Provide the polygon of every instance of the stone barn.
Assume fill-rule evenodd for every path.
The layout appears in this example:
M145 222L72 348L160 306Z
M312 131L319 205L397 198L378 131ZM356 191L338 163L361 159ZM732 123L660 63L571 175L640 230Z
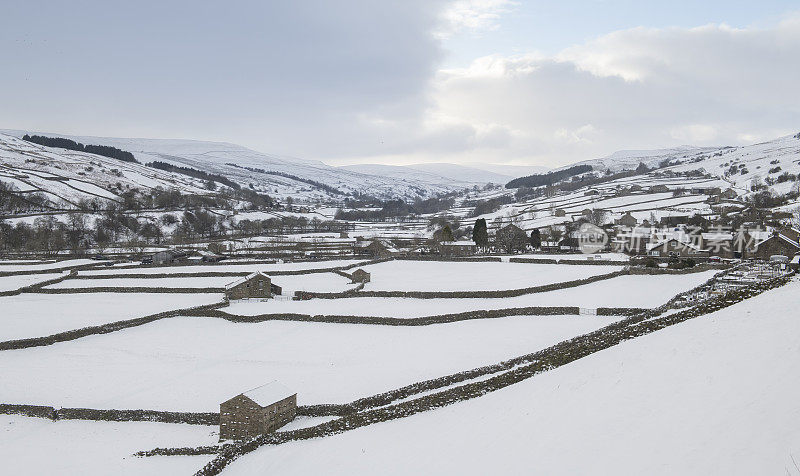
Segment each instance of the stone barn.
M782 230L755 245L755 258L768 260L772 255L782 255L791 257L800 252L800 245L789 232Z
M220 440L230 440L241 441L276 430L294 419L297 407L296 394L277 381L276 380L238 395L220 404Z
M180 251L169 249L171 250L165 250L159 251L155 253L151 256L149 261L156 265L162 265L175 263L186 256L186 253Z
M225 289L225 293L227 298L232 300L237 299L262 298L270 298L274 295L280 295L282 291L281 287L276 285L271 282L271 278L262 272L255 272L251 274L227 285Z
M351 275L351 283L366 283L370 282L371 277L370 273L362 269L356 269Z

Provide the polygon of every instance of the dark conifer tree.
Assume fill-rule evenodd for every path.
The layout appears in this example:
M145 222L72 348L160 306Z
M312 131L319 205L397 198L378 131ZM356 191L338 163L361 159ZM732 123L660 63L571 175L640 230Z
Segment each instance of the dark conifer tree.
M531 232L530 237L530 244L532 248L537 249L541 247L541 237L540 233L538 229L535 229Z
M477 246L482 247L487 247L489 241L486 220L482 218L477 219L473 228L473 240Z

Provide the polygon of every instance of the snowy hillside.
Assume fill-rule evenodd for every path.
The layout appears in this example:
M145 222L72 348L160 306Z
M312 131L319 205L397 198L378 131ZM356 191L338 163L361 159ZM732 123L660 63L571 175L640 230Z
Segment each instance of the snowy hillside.
M341 199L350 194L367 194L381 198L401 198L412 199L419 196L426 197L440 193L464 188L473 184L454 182L447 178L430 175L427 180L419 180L413 176L405 177L394 174L382 176L329 166L317 161L269 155L234 144L202 141L162 139L115 138L64 135L13 130L0 131L0 141L8 142L8 135L19 138L28 133L67 138L83 143L111 146L130 152L142 163L158 161L189 167L224 176L243 186L254 185L255 189L279 198L291 196L296 199L309 200ZM326 190L316 186L314 182L320 183L332 188Z
M130 189L174 188L186 193L202 195L209 192L203 187L203 181L183 175L146 167L142 165L87 153L39 146L5 134L0 134L0 181L10 184L23 194L41 192L55 208L72 208L81 200L95 199L121 201L120 194Z
M403 166L376 164L356 164L337 168L362 174L387 177L402 181L411 181L425 187L440 188L447 186L455 188L469 188L477 185L481 186L490 183L504 184L513 177L507 176L473 168L450 164L426 164Z
M800 134L783 137L761 143L737 147L699 147L685 146L666 149L639 151L620 151L603 158L582 161L572 165L586 164L599 171L610 169L614 173L624 169L633 170L641 163L651 168L659 167L665 160L673 164L666 170L685 171L701 169L712 175L722 177L731 186L741 192L749 191L752 180L776 179L785 172L797 175L800 170ZM779 193L787 193L790 188L789 182L784 185L777 184L769 188Z
M673 148L646 150L623 150L615 152L608 156L601 158L582 161L571 165L590 165L596 170L603 170L610 169L615 172L625 169L635 169L639 163L643 163L649 167L657 166L660 162L666 159L689 159L701 156L704 154L714 153L727 148L723 147L704 147L683 146Z

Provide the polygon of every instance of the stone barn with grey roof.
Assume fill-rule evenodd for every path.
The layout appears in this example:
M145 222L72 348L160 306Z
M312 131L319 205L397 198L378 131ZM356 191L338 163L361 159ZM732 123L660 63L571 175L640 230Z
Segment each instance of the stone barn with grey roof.
M249 439L259 435L274 431L291 421L296 416L297 402L297 394L278 382L274 381L240 394L220 404L220 440L229 440L240 441Z
M281 287L272 283L269 276L261 272L256 272L239 279L227 285L225 289L226 297L231 300L239 299L260 298L270 298L274 295L280 295L282 291Z
M370 273L360 268L351 273L351 283L366 283L370 282L371 277Z

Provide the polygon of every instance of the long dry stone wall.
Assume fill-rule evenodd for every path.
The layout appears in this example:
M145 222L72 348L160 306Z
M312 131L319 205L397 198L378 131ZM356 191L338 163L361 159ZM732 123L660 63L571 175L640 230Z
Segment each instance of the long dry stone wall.
M46 418L52 420L80 420L103 421L139 421L207 425L219 425L219 414L215 412L179 412L148 410L89 409L85 408L56 408L49 406L14 404L0 404L0 414L16 414L34 417Z
M225 292L225 288L221 287L191 288L187 288L143 287L112 287L58 288L40 288L30 291L43 294L72 294L95 293L159 293L174 294L221 293Z
M227 301L217 303L175 310L158 313L138 318L123 320L96 326L91 326L58 333L48 336L20 339L0 342L0 351L19 349L51 345L60 342L69 341L92 335L104 334L149 323L161 319L183 315L194 311L216 309L229 305Z
M422 299L429 299L450 298L454 299L475 298L506 298L570 288L584 285L621 276L629 273L627 269L576 280L511 290L461 291L361 291L355 292L351 290L335 293L312 292L308 291L304 292L300 295L300 299L333 299L359 297L392 297Z
M352 324L384 325L395 326L422 326L478 319L487 319L514 316L541 316L564 315L579 315L579 308L574 306L541 306L535 307L508 308L491 310L479 310L411 318L384 317L376 316L313 315L294 313L279 313L248 316L234 315L218 310L199 310L186 313L188 315L202 317L218 317L235 323L254 323L270 321L289 321ZM614 315L610 312L603 315Z
M25 286L18 289L0 292L0 296L9 296L18 295L24 293L40 292L43 287L46 286L58 283L75 276L76 271L71 271L55 278Z
M512 257L508 260L513 263L547 264L581 265L594 265L617 266L626 266L630 264L630 261L614 260L591 260L569 259L543 258L532 258Z

